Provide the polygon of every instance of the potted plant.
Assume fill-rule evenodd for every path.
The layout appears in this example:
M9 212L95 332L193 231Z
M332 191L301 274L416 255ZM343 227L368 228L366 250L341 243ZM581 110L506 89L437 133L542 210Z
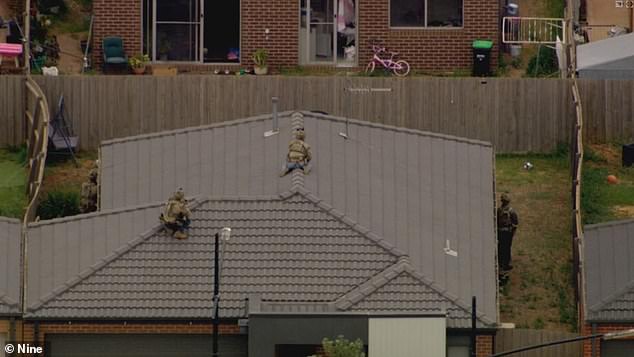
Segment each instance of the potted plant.
M131 67L133 72L138 75L140 75L144 73L146 69L146 65L149 61L149 56L146 54L137 54L129 59L129 63Z
M256 50L253 56L253 60L255 64L254 69L255 74L258 75L264 75L268 73L268 68L267 64L268 58L268 54L267 50L263 49L260 49Z
M159 58L160 61L167 61L168 59L168 54L171 50L172 49L171 44L166 34L161 34L161 36L159 36L159 42L158 46Z

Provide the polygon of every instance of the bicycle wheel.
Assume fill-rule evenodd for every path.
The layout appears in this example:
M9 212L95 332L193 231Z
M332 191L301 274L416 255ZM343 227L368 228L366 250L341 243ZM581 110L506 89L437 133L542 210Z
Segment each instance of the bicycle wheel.
M374 72L375 68L375 63L374 61L370 61L366 67L365 72L367 74L372 74Z
M393 68L393 71L396 76L400 76L401 77L405 76L409 73L410 69L410 66L406 61L402 60L398 60L395 64Z

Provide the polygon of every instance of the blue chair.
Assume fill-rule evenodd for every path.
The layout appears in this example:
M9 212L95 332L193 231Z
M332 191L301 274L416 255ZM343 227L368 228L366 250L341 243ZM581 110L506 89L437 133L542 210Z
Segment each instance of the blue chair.
M107 37L103 39L103 70L105 74L107 68L113 66L122 66L127 69L128 60L123 47L123 40L118 37Z

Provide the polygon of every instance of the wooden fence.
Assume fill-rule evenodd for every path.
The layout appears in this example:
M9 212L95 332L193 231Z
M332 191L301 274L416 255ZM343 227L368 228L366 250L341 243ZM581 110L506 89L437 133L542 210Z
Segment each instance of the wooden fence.
M571 333L541 330L519 329L499 329L495 339L495 352L498 353L529 346L578 336L577 334ZM582 357L582 352L583 342L574 342L565 344L542 348L530 351L514 354L513 357Z
M23 82L26 89L26 96L25 127L27 138L26 142L27 148L27 190L28 204L24 218L24 226L35 219L39 196L43 180L48 144L48 126L50 121L49 106L46 97L38 85L29 77Z
M24 120L25 92L25 77L21 76L14 76L0 75L0 147L13 146L21 145L25 141Z
M570 143L571 131L576 116L568 80L552 79L507 79L489 78L484 81L473 78L419 78L318 77L181 75L173 77L133 76L71 76L35 78L45 92L53 114L60 95L65 95L69 118L83 148L95 148L102 140L139 134L212 123L271 112L271 97L278 96L280 110L319 110L330 114L490 141L499 152L552 151L559 142ZM586 114L586 138L592 142L611 140L631 140L634 136L634 81L579 81ZM22 116L16 110L10 115L0 117L0 127L6 126L11 129L0 135L0 146L23 143L19 125ZM5 92L0 103L18 102L23 94L17 89ZM16 79L9 77L0 79L10 84Z

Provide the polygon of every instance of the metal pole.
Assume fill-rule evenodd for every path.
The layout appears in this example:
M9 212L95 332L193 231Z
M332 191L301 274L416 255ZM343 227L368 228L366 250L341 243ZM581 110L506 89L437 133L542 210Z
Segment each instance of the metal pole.
M278 113L278 104L279 98L277 97L272 97L272 110L273 122L273 126L272 130L274 131L278 131L279 130Z
M214 288L213 305L214 303L213 312L213 346L212 344L213 352L212 357L218 357L218 338L219 320L218 316L219 310L218 306L219 300L219 233L215 233L214 252Z
M470 347L471 357L476 357L477 348L476 343L476 298L474 295L472 298L472 303L471 320L472 324L471 331L471 338Z
M31 1L27 0L25 1L24 24L25 31L24 35L26 37L23 39L24 49L24 58L26 75L30 77L30 60L31 56L30 49L30 11Z

